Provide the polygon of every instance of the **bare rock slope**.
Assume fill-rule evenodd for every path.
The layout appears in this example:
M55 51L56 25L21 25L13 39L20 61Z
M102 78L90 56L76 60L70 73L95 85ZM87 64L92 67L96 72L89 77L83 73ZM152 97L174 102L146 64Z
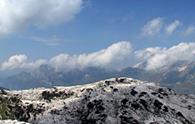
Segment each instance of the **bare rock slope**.
M161 87L153 83L141 81L129 78L122 77L120 78L114 78L97 82L91 84L68 87L57 87L48 89L44 88L40 88L27 90L17 91L1 91L0 116L3 121L4 120L8 119L21 121L30 123L41 124L195 124L195 96L191 95L178 94L174 91L168 88Z

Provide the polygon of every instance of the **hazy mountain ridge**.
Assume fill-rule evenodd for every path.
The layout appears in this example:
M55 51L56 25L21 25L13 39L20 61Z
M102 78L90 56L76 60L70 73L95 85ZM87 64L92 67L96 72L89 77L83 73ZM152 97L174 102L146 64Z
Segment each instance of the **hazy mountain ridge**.
M135 124L150 124L154 123L159 124L171 124L175 123L180 124L191 124L195 123L195 96L191 95L186 95L178 94L174 91L168 88L161 87L153 83L141 81L129 78L123 78L114 78L101 81L95 83L77 86L67 87L41 88L17 91L11 91L1 92L1 99L4 100L3 109L0 110L1 119L11 119L33 123L42 124L54 124L89 124L93 123L118 124L130 123Z
M139 65L139 67L131 67L123 69L119 71L110 70L102 69L104 68L91 67L81 70L76 69L68 72L58 72L53 68L48 65L43 65L39 68L31 72L23 72L16 74L15 75L0 79L1 86L10 89L26 89L40 87L66 86L78 84L88 83L113 77L129 76L130 77L142 80L151 81L159 83L164 86L166 86L174 88L178 90L179 91L187 93L195 93L195 62L179 62L174 64L168 68L163 68L162 70L158 71L150 71L144 70L144 65ZM186 90L182 87L186 85Z

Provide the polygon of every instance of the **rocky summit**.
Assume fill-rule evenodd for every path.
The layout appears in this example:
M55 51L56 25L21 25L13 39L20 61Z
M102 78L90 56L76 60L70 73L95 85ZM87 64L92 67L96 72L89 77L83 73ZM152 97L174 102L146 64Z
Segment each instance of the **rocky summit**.
M122 77L120 78L115 78L104 80L94 83L83 85L67 87L41 88L31 89L27 90L13 91L1 90L0 101L0 120L1 118L0 124L23 124L27 123L40 124L195 124L195 96L177 93L171 89L160 86L154 83L136 80L129 78Z

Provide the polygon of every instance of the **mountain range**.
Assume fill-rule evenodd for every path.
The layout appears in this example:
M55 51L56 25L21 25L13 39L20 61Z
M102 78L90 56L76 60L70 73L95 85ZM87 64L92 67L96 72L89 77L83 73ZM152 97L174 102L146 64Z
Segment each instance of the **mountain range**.
M25 71L19 72L9 76L2 77L0 80L0 86L4 87L8 89L25 89L41 87L65 86L67 86L79 84L83 84L114 77L122 77L120 76L130 77L138 79L143 80L160 83L162 86L166 86L177 90L181 92L188 93L195 93L195 62L190 62L181 61L183 62L178 62L174 64L167 68L164 68L160 70L150 71L144 69L144 63L136 67L131 67L125 68L121 70L108 70L101 68L96 67L92 67L86 68L81 70L77 69L70 71L58 72L53 68L48 65L41 65L38 69L31 71Z

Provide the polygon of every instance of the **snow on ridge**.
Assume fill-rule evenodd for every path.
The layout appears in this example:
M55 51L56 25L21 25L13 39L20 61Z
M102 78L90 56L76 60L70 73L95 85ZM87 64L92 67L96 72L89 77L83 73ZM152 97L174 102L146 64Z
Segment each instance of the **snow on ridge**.
M66 86L59 86L52 88L46 88L40 87L42 88L36 88L25 90L20 90L8 91L9 93L19 95L21 99L24 103L29 103L27 104L33 103L40 104L45 102L45 101L40 99L42 93L45 91L53 92L57 90L58 92L62 91L63 92L73 92L75 93L74 96L66 99L66 102L70 102L74 99L76 99L75 96L82 96L83 94L82 90L88 89L92 89L97 90L97 96L99 93L99 87L102 86L104 86L108 93L110 89L110 88L106 86L105 87L105 83L110 83L107 85L112 85L113 87L121 89L125 89L129 87L130 86L134 86L138 87L140 91L142 90L146 90L146 87L149 86L157 86L157 84L150 82L137 80L132 78L122 77L118 77L120 78L112 78L95 82L96 83L82 84L84 85Z
M16 120L0 120L0 124L29 124L31 123L24 122L20 122Z
M145 83L146 83L147 86L148 85L157 85L153 83L149 83L145 81L142 81L131 78L124 77L120 77L118 78L112 78L98 81L94 83L82 84L83 85L67 86L58 86L51 88L46 88L42 87L38 88L34 88L25 90L15 90L7 91L14 94L23 94L27 96L27 94L31 94L33 96L29 98L31 99L35 99L37 98L33 98L38 94L42 93L42 91L53 90L58 89L58 90L62 89L61 90L65 89L70 90L74 90L74 91L79 89L86 88L95 88L101 83L103 83L107 81L114 83L112 84L116 86L118 85L119 86L125 85L123 86L129 85L127 86L135 85L139 85Z
M42 110L35 116L31 115L31 116L28 120L28 122L40 124L54 124L52 123L61 124L78 124L95 123L110 124L133 123L140 123L147 124L152 123L167 124L165 123L191 124L195 123L195 98L187 95L182 95L178 94L174 91L168 88L162 87L154 83L142 81L130 78L122 77L118 78L113 78L99 81L94 83L74 86L66 87L42 88L37 88L28 90L16 91L9 91L9 94L16 95L20 98L24 106L29 107L27 106L33 105L33 111Z

